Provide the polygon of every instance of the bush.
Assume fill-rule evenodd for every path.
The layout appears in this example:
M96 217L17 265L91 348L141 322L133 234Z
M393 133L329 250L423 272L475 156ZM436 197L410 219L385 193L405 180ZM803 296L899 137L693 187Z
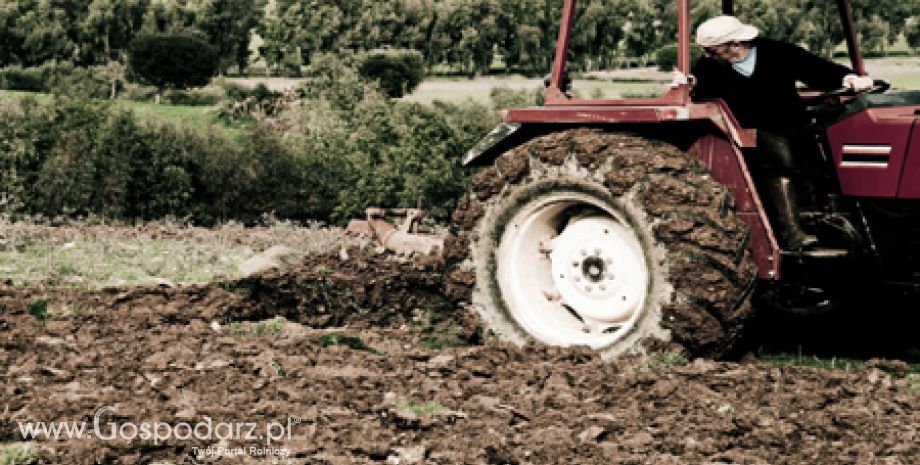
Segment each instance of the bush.
M192 35L180 34L145 34L134 39L129 46L130 77L162 89L168 87L183 88L205 86L218 69L218 57L214 48L206 42Z
M134 101L145 102L154 100L159 93L159 91L156 87L140 85L135 83L127 83L124 88L121 94L121 98Z
M677 68L678 62L678 45L674 44L670 44L658 49L655 53L655 59L658 69L662 71L671 71ZM696 62L703 54L702 48L696 45L691 45L691 64Z
M414 91L422 81L425 75L424 67L425 63L424 57L419 51L406 49L388 49L386 50L375 50L367 52L361 56L359 68L360 75L371 81L376 81L385 94L392 98L399 98Z
M354 56L345 54L316 54L311 57L310 65L304 70L304 81L298 89L298 93L303 97L310 100L324 100L332 104L334 108L348 113L352 112L358 103L375 94L379 94L379 88L371 84L358 73Z
M48 62L37 67L26 68L16 65L0 69L0 88L10 90L52 93L69 96L93 98L108 98L110 94L110 84L106 79L101 71L101 67L78 67L69 62Z
M362 103L350 125L345 155L350 163L346 177L349 188L340 190L332 219L342 223L349 218L360 217L367 206L398 207L411 207L421 204L435 219L446 220L452 211L456 200L465 190L468 184L467 175L461 164L462 156L467 147L461 145L454 129L445 118L434 110L415 103L392 103L379 101Z
M493 109L472 100L458 103L435 101L434 106L438 113L444 117L453 129L459 145L468 149L472 147L500 123L499 113Z
M493 87L490 93L490 98L494 109L499 110L527 107L537 105L541 105L545 94L544 90L540 88L536 88L531 90L525 89L516 90L503 86Z
M18 65L14 65L0 69L0 88L7 90L38 92L43 92L47 90L44 77L40 68L24 68Z
M163 96L163 100L167 103L175 105L204 106L209 106L218 104L224 96L223 90L217 87L204 87L206 88L184 90L180 89L170 89L164 92Z
M58 96L46 105L27 98L0 104L0 185L0 207L9 212L50 217L99 215L116 220L152 220L167 217L185 218L196 224L209 225L233 219L251 224L271 213L281 219L342 221L361 216L368 206L413 207L420 203L438 220L448 219L457 198L467 189L469 173L460 164L464 152L498 122L496 112L479 103L439 103L433 108L390 100L367 88L360 79L346 82L363 92L343 105L343 101L316 97L296 102L274 119L248 125L237 143L216 128L196 129L149 121L102 102ZM315 90L332 95L345 91L335 85Z
M225 97L233 101L243 101L249 98L253 98L260 102L277 98L281 96L281 92L272 91L263 83L259 82L256 86L251 87L222 78L215 79L212 83L221 89Z
M111 84L104 76L102 67L94 67L90 68L69 66L65 65L57 68L47 76L46 91L56 94L77 97L104 99L111 97Z

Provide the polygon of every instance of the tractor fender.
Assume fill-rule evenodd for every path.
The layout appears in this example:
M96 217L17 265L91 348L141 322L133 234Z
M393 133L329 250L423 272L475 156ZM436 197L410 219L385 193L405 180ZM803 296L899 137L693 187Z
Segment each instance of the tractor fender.
M715 128L696 127L672 132L673 124L694 124L694 122L674 123L661 125L655 124L622 125L624 129L643 132L650 136L674 143L679 146L709 169L713 177L732 191L738 216L750 226L750 247L761 279L776 280L781 279L781 251L757 189L751 177L739 143L746 139L737 139L728 133ZM463 160L463 166L482 166L492 163L499 155L512 148L542 134L586 125L528 124L502 122L468 151ZM678 141L674 134L683 134L687 136Z
M468 166L477 161L482 164L483 160L490 160L497 152L496 147L520 130L524 126L520 123L510 123L502 122L491 131L466 153L463 160L463 166Z

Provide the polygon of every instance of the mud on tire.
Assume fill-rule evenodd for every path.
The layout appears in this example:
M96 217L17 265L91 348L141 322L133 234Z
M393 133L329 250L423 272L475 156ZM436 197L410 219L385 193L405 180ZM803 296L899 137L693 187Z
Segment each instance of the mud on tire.
M729 348L751 313L750 294L757 275L749 249L748 227L736 217L730 191L710 177L705 168L673 145L631 134L591 129L576 129L539 136L505 153L475 175L470 191L461 199L452 219L463 238L469 242L469 252L454 275L476 276L471 301L490 330L502 338L521 343L532 341L563 345L584 343L574 330L557 341L552 333L556 320L549 319L542 327L531 323L548 315L541 300L560 301L556 291L540 291L552 280L564 289L572 287L557 276L589 284L577 298L590 303L608 277L604 269L606 245L595 248L600 259L590 263L573 256L568 278L558 267L537 265L527 248L533 248L533 256L557 257L558 244L538 251L530 237L556 224L560 230L582 218L599 219L606 235L609 223L631 234L607 242L613 250L627 242L624 250L637 249L635 261L645 267L644 279L633 279L644 287L636 296L637 302L628 320L601 324L572 310L571 297L545 307L569 312L575 325L584 324L586 334L597 330L597 337L586 342L607 357L662 348L680 349L694 355L719 356ZM542 222L533 233L519 234L517 228ZM618 276L610 271L610 283L642 272ZM600 264L600 272L590 275L591 265ZM524 256L527 266L510 262ZM572 208L595 213L566 213ZM580 250L589 260L596 252ZM621 300L633 299L626 289Z

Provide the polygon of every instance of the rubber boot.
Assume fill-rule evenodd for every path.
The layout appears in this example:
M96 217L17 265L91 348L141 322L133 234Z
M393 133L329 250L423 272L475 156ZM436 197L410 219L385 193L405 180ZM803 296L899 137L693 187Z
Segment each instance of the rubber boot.
M792 250L797 251L814 245L818 242L816 237L805 233L801 228L799 214L794 185L789 177L776 177L768 180L766 184L767 192L775 212L775 218L778 228L780 244L784 250Z

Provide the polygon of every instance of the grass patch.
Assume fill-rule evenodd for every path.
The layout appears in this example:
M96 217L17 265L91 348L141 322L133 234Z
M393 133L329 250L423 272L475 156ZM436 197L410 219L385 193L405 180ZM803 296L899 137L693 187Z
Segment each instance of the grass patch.
M645 358L636 368L638 372L648 372L657 373L663 369L669 367L678 367L685 366L690 362L687 358L678 353L669 351L657 352Z
M424 310L419 309L415 311L408 325L409 331L420 334L422 338L419 345L423 348L433 350L440 350L459 347L468 347L470 343L463 327L452 321L452 308L445 302L444 307Z
M175 283L209 282L221 279L235 279L243 276L237 267L247 252L245 247L230 243L223 247L219 244L193 241L179 241L164 239L147 239L139 238L122 240L92 239L68 243L70 247L63 247L50 241L33 243L19 248L0 250L0 262L10 278L19 283L30 284L73 285L77 287L95 288L99 287L149 285L157 284L164 280Z
M207 106L177 105L163 103L143 102L128 100L117 99L113 101L115 107L131 111L137 116L180 126L203 130L214 127L221 130L233 141L240 142L245 134L244 126L239 124L229 125L215 117L213 112L214 106ZM0 96L4 96L19 99L30 97L40 104L50 103L53 99L52 94L32 92L0 90Z
M0 449L0 465L29 465L37 463L38 459L38 453L31 445L22 445L12 444L3 446Z
M435 350L442 350L451 346L448 343L438 338L433 338L431 339L425 339L420 342L421 347L428 349Z
M43 324L55 317L53 313L48 310L49 300L45 298L39 298L29 303L27 307L27 312L37 320Z
M234 322L229 325L229 333L233 336L249 336L253 337L276 336L282 332L287 321L284 317L279 316L274 318L267 323L261 322L249 329L245 328L241 322Z
M341 345L356 350L366 351L381 356L386 355L385 353L369 347L365 343L360 337L348 335L340 333L331 333L323 336L320 340L320 345L323 347L328 347Z
M824 370L837 370L849 372L858 371L866 365L866 361L857 359L833 357L825 358L810 355L794 354L770 354L757 357L761 361L779 367L793 366ZM920 394L920 362L907 363L907 373L904 380L906 387L915 393ZM883 371L894 374L895 372L884 366L877 366ZM904 376L902 372L896 376Z
M279 377L283 379L286 378L286 374L287 374L286 370L282 365L280 360L276 358L272 358L272 366L276 371Z
M344 243L361 242L346 238L340 229L312 225L304 226L289 222L275 222L266 226L246 227L236 223L230 223L214 228L198 228L166 221L134 226L116 226L76 221L52 226L23 221L11 222L0 215L0 276L11 279L15 285L35 285L90 290L111 287L228 282L224 287L232 292L236 287L232 281L243 277L239 264L271 246L284 245L305 254L324 253L338 249Z
M400 399L395 403L395 407L400 410L407 412L411 412L414 416L420 417L437 414L446 410L446 408L438 403L430 401L422 404L419 404L407 399Z
M916 373L913 373L907 376L907 387L916 394L920 395L920 374Z
M757 358L764 362L769 363L777 367L794 366L830 370L840 370L850 372L859 370L865 363L865 361L851 358L840 358L836 357L824 358L816 356L797 354L771 354L769 355L763 355Z

